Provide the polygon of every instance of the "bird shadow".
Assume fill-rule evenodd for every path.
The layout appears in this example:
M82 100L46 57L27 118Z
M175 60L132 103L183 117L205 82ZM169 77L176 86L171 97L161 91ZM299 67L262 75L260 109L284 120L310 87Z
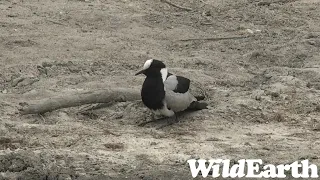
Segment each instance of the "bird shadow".
M161 117L156 119L151 117L151 120L142 122L143 123L139 123L138 126L143 127L144 127L147 125L152 124L152 127L156 127L156 129L162 129L169 126L173 125L177 123L179 123L185 120L186 119L182 117L185 117L197 111L195 110L187 109L187 110L180 112L175 113L175 116L169 117Z

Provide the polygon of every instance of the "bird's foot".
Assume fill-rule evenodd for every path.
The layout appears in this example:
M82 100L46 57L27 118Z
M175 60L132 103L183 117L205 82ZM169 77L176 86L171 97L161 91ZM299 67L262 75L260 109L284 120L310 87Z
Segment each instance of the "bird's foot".
M169 117L165 117L155 118L153 115L152 118L150 121L146 121L139 124L137 125L141 127L142 127L146 125L147 124L154 122L156 122L160 120L166 119Z
M155 129L161 129L172 125L179 122L178 116L176 114L173 116L168 118L168 123L161 126Z

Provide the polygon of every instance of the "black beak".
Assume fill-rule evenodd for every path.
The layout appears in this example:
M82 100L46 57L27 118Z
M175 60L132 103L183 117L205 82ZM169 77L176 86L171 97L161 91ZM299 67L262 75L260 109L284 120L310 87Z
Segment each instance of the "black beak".
M138 72L134 75L136 75L143 74L145 71L146 70L142 70Z

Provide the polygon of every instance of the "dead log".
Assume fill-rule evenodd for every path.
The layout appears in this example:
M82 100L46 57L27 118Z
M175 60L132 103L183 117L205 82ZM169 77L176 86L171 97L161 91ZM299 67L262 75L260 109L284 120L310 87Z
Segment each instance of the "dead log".
M29 114L41 114L59 109L71 107L79 106L87 104L104 103L115 102L121 102L139 100L141 99L140 90L135 89L117 88L110 88L104 90L92 91L70 95L64 95L57 97L45 99L33 104L27 105L19 109L20 114L24 115Z

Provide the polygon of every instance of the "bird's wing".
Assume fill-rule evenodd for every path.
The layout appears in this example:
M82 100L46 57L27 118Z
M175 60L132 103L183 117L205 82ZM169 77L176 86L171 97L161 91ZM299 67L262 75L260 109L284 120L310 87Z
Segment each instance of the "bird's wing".
M184 110L188 108L193 101L196 101L196 98L189 92L190 80L186 78L181 76L169 75L164 83L165 87L165 100L167 104L168 108L175 112L179 112Z
M169 73L167 78L164 83L164 84L166 88L171 90L177 93L185 93L189 90L190 84L190 80L187 78L180 76L173 75L170 73Z

